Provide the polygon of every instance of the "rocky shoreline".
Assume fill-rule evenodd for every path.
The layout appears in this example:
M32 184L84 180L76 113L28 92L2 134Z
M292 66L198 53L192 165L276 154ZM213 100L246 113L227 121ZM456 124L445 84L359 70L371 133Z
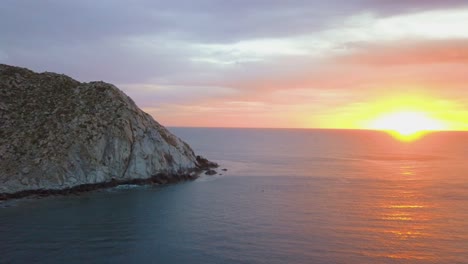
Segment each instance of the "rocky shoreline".
M25 198L39 198L53 196L78 195L84 193L98 190L111 188L123 185L164 185L177 183L187 181L192 181L200 177L201 174L213 175L218 173L214 169L220 167L217 163L209 161L201 156L197 156L198 167L194 169L189 173L175 174L159 173L149 178L141 179L120 180L112 179L110 181L92 184L85 184L63 189L47 189L27 190L14 193L0 193L0 201L4 201L9 200ZM211 174L210 171L215 171L215 173Z

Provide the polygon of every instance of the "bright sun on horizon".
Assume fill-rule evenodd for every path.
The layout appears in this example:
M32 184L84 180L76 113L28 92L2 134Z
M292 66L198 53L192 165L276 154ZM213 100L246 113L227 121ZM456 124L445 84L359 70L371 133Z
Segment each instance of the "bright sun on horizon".
M446 130L447 128L445 124L441 121L431 117L427 114L423 112L411 111L399 111L401 112L396 112L385 114L370 122L369 127L370 129L381 130L385 131L390 132L398 138L402 140L412 140L420 137L420 135L427 132L432 131Z

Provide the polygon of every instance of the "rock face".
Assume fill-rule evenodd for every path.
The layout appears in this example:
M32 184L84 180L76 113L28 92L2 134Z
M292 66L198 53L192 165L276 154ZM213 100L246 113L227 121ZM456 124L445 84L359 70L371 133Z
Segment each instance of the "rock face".
M64 75L52 73L36 73L27 69L0 64L0 195L37 190L60 190L73 188L78 186L94 184L126 182L138 179L163 179L167 181L190 178L202 170L216 165L203 158L196 156L190 147L159 124L150 116L137 107L133 101L115 86L102 82L81 83Z

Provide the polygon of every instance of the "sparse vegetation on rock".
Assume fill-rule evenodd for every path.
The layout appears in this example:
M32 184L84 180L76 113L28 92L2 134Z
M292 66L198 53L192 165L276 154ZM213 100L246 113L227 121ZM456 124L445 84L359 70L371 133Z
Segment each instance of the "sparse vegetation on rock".
M215 164L195 155L192 149L136 106L134 102L115 86L102 82L81 83L67 76L54 73L36 73L27 69L0 64L0 195L0 199L14 193L32 193L36 190L70 190L81 185L127 182L135 180L154 179L150 182L161 182L153 177L161 176L161 181L171 182L175 179L190 179L202 169L207 169Z

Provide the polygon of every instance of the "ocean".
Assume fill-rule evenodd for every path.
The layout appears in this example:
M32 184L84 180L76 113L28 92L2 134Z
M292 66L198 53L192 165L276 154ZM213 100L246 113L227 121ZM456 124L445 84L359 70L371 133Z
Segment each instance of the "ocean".
M190 144L196 152L220 164L219 175L201 177L194 181L158 187L144 187L126 186L74 196L64 196L0 202L0 263L273 263L468 263L468 132L445 132L433 133L413 142L402 142L383 132L346 130L265 129L169 128L172 132Z

